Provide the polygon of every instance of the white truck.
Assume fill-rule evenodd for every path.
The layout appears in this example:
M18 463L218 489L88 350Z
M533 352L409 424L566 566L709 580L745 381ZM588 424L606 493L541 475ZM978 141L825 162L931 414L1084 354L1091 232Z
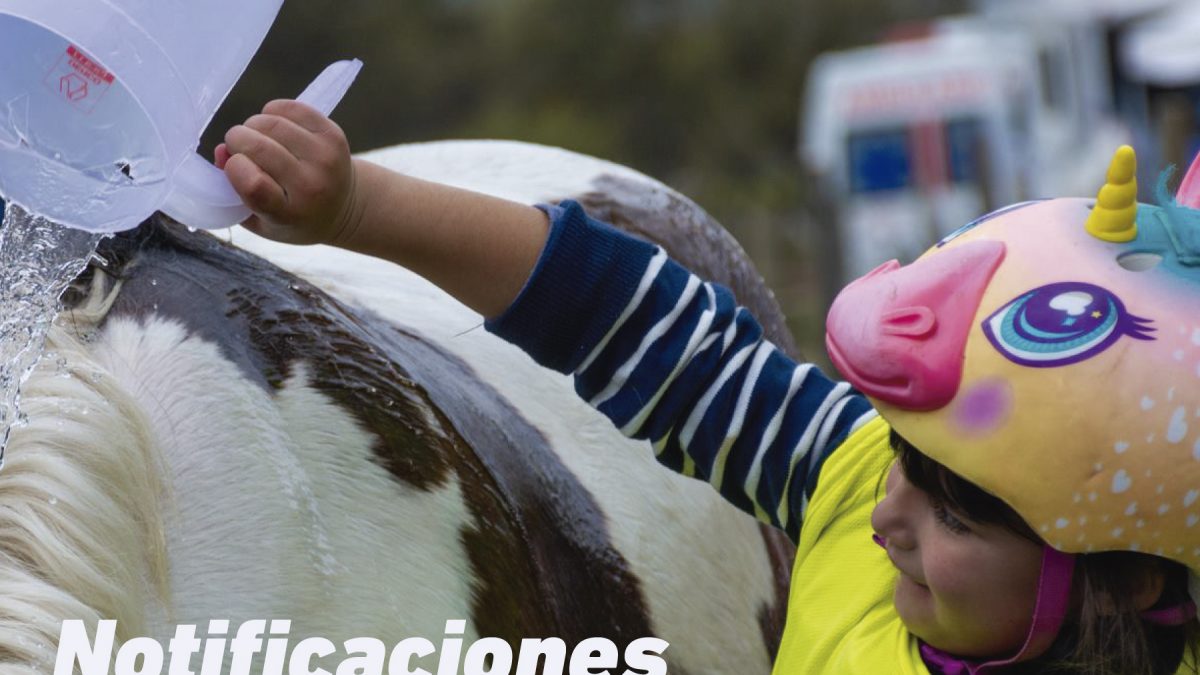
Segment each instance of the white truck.
M847 282L893 257L908 262L935 241L978 216L1004 204L1053 195L1086 195L1097 190L1112 152L1130 136L1113 117L1105 67L1103 36L1070 23L1036 26L1014 20L973 16L935 21L924 38L825 54L818 58L810 70L801 124L801 156L833 212L824 221L837 224L839 274L831 275Z
M1118 41L1120 55L1118 71L1122 88L1128 100L1124 112L1139 142L1139 155L1147 159L1142 165L1153 172L1170 163L1186 168L1200 149L1200 40L1200 3L1190 1L1178 3L1165 11L1130 24L1122 32Z

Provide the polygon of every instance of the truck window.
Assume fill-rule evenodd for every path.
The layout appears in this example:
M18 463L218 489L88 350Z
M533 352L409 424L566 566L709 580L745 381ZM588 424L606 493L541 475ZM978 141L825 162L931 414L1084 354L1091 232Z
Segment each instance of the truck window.
M851 192L856 194L889 191L907 188L912 182L911 152L909 145L909 135L905 127L852 133L848 138L849 178Z
M967 183L974 184L982 181L982 125L978 119L965 118L947 122L945 126L946 145L948 157L950 181L956 184Z

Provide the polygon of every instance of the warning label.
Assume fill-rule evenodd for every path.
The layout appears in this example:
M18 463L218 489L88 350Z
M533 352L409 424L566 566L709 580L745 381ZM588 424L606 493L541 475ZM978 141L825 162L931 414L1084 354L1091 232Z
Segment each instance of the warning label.
M45 78L45 84L67 101L86 112L91 112L115 81L115 76L72 44Z

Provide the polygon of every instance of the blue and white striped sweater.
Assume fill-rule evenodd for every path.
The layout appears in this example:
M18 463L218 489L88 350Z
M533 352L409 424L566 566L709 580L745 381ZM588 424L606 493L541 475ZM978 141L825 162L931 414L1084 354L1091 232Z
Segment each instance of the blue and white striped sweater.
M802 517L825 459L847 436L875 414L866 400L844 383L833 383L811 364L798 365L764 339L760 325L724 287L704 282L670 259L661 248L639 241L587 216L576 202L546 209L552 220L550 237L534 271L512 308L486 324L489 330L523 348L540 364L575 376L576 391L630 437L650 440L660 462L676 471L710 481L729 502L798 538Z

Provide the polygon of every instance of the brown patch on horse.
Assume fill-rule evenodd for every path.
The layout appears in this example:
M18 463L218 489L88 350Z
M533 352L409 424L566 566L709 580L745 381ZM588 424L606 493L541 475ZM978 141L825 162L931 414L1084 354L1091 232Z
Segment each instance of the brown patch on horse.
M773 603L760 608L758 618L764 645L773 663L776 659L781 642L786 618L790 585L790 578L795 555L795 547L782 531L760 522L760 530L771 565L774 579L775 598Z
M794 359L799 359L799 353L776 299L740 245L722 226L697 204L673 191L621 176L606 174L594 179L592 192L569 197L580 203L591 216L611 224L633 235L661 246L676 260L706 280L718 283L732 290L739 303L749 309L762 325L767 339Z
M571 647L586 637L607 637L622 648L634 639L654 634L639 581L613 545L601 508L551 449L545 437L461 361L412 333L367 312L347 307L306 282L206 234L191 233L176 224L159 219L100 245L110 273L123 278L122 290L109 316L165 316L182 322L189 331L215 343L249 377L269 390L279 389L298 360L309 366L311 385L335 401L377 438L374 450L380 464L401 482L429 491L457 476L475 523L460 533L475 575L472 620L481 634L505 638L517 652L522 638L559 636Z
M512 589L510 573L494 565L497 550L513 550L516 541L509 532L493 529L484 521L478 521L483 527L464 535L475 569L487 571L473 601L474 619L481 634L502 637L517 647L521 637L559 636L570 646L587 637L607 637L621 648L638 637L654 635L639 581L618 551L612 546L605 516L588 492L561 463L540 431L528 424L510 404L474 373L470 366L428 342L409 335L412 360L405 360L424 383L432 400L446 413L476 452L506 504L520 504L527 550L512 553L529 555L539 583L540 599L552 599L553 625L531 625L523 632L515 630L503 617L519 612L530 598ZM671 672L685 672L671 664ZM622 654L619 669L626 668ZM671 662L669 649L664 658Z

